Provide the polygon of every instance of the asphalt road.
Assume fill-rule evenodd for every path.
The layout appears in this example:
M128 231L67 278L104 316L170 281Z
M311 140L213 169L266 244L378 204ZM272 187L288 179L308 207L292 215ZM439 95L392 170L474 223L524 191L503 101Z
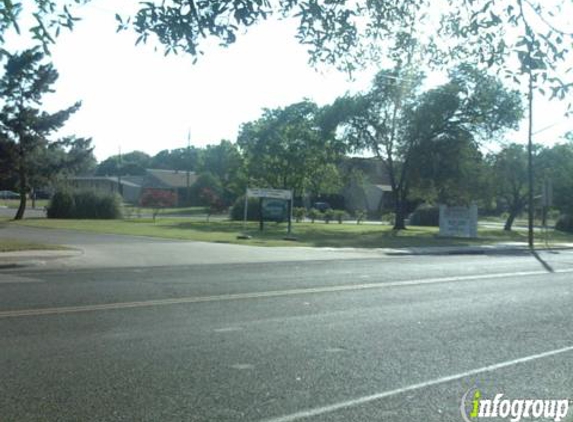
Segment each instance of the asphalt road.
M335 260L98 269L20 269L0 272L0 421L263 421L268 422L309 421L461 421L460 402L467 390L477 385L485 398L501 393L510 398L573 399L573 356L572 307L573 253L563 251L558 253L476 256L422 256Z

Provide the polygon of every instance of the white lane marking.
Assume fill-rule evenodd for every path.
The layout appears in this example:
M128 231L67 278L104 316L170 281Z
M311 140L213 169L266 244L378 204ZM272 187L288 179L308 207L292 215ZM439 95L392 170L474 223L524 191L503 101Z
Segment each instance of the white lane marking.
M45 281L40 279L34 278L26 277L11 275L1 275L0 278L0 284L6 284L27 283L44 283Z
M241 327L224 327L222 328L218 328L213 330L213 332L218 333L224 333L241 331L244 329Z
M234 364L230 366L233 370L234 369L242 371L247 370L251 370L255 369L255 366L251 364Z
M400 388L353 399L346 401L321 407L301 411L288 415L263 420L262 422L292 422L330 413L397 395L421 389L462 379L471 376L494 371L505 368L573 351L573 346L570 346L525 357L483 367L452 375L423 382Z
M552 273L543 270L523 272L488 274L412 280L400 281L344 285L271 291L217 295L209 296L188 297L131 302L124 302L77 306L2 311L0 311L0 318L49 315L137 308L169 305L227 301L282 297L321 293L331 293L395 287L436 284L443 283L481 280L554 274L573 273L573 268L564 270L557 270Z

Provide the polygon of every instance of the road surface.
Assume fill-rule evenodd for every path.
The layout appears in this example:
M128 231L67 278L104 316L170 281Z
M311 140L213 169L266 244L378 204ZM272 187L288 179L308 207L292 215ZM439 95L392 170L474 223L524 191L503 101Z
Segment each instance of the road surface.
M532 256L526 253L471 256L387 256L374 259L314 260L109 268L33 268L0 271L0 421L256 421L274 422L301 421L462 421L460 406L464 393L477 386L485 398L502 392L508 398L573 399L573 311L573 253L563 251Z

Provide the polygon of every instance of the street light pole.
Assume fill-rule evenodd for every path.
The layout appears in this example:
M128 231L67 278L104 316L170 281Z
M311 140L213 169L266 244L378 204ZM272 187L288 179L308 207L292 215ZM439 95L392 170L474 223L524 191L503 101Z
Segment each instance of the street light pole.
M121 197L121 198L123 202L123 195L122 174L122 161L121 146L119 146L118 151L119 152L118 157L118 169L117 167L118 172L117 176L118 188L118 193Z
M533 130L533 75L531 63L531 55L529 49L529 59L528 74L529 78L528 95L528 111L529 115L528 130L528 244L530 249L534 249L534 182L533 159Z
M189 128L188 132L187 147L186 153L187 157L186 170L186 198L187 206L190 206L190 172L190 167L191 155L190 151L191 143L191 132Z

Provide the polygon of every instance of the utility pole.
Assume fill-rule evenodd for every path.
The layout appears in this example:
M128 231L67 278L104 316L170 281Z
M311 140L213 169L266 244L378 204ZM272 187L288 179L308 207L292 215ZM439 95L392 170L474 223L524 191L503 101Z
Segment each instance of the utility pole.
M534 249L534 182L533 159L533 77L533 68L531 53L531 44L528 42L528 63L527 67L529 79L528 88L528 150L528 244L530 249Z
M189 128L188 132L187 153L186 178L186 194L187 206L191 205L190 204L190 166L191 156L190 152L191 140L191 133Z
M123 189L121 176L122 170L122 161L121 146L119 146L118 149L119 152L118 157L118 169L117 167L118 173L117 179L118 181L118 192L122 199L123 201Z

